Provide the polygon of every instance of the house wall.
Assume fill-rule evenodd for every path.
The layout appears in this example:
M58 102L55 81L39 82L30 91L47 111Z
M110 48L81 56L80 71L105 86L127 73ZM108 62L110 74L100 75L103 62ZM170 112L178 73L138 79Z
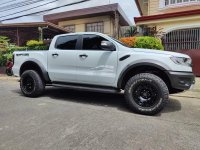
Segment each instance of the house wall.
M187 28L200 27L200 13L199 15L195 15L178 17L174 17L170 18L153 20L143 21L137 22L136 26L142 26L144 25L150 27L157 26L158 28L162 28L162 31L167 33L173 30ZM200 9L200 2L197 3L197 2L191 5L182 5L184 4L174 7L162 7L164 6L160 5L161 1L165 2L163 1L165 0L149 0L149 7L148 16L162 14L177 12L186 11L197 9Z
M58 23L59 26L64 27L68 25L75 25L75 32L85 32L87 22L88 23L103 22L104 22L104 33L108 35L111 35L112 37L114 30L113 31L114 27L112 19L113 20L110 16L101 16L99 17L85 18L81 19L66 21L62 21Z
M160 0L149 0L149 8L148 15L153 15L161 13L159 9L159 4Z
M149 8L148 15L156 15L161 14L172 13L176 12L187 11L191 10L200 9L200 3L195 3L188 5L184 4L186 5L182 4L178 6L168 7L164 7L161 5L160 4L162 0L149 0Z
M148 3L144 4L142 0L139 0L138 2L142 11L143 14L141 15L146 16L148 15L148 7L149 7Z
M169 22L167 22L163 23L165 22L159 23L157 25L158 27L163 28L163 31L167 33L174 30L189 28L193 28L200 27L200 16L199 14L199 19L187 19L178 21L174 21L176 20Z
M194 15L192 16L187 16L171 18L162 19L149 21L140 22L136 25L138 26L143 25L145 25L149 27L157 26L158 28L162 28L162 31L166 33L174 30L187 28L191 28L200 27L200 15Z

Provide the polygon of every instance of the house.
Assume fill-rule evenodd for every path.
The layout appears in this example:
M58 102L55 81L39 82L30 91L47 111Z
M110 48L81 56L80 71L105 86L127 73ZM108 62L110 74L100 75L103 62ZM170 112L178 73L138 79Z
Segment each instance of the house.
M48 40L52 39L55 35L61 34L68 33L67 29L63 28L51 23L47 22L33 22L31 23L22 23L4 24L0 24L0 35L3 36L9 37L11 43L14 43L19 46L23 46L27 44L25 43L30 40L46 40L48 43Z
M51 39L54 35L70 32L91 31L95 31L104 33L117 38L120 34L120 30L119 30L121 26L128 26L132 24L118 3L111 3L110 1L106 0L101 1L97 0L46 0L16 0L12 1L1 1L0 12L0 35L7 36L11 39L11 42L15 43L20 46L24 44L27 40L32 39L38 40L39 39ZM14 34L14 36L11 35Z
M200 65L199 67L200 61L200 0L135 0L141 15L141 17L135 17L134 19L139 31L144 35L148 35L153 29L156 30L158 34L162 34L161 36L165 49L169 51L176 51L190 55L192 57L194 66L193 65L193 70L197 76L200 76Z
M120 34L120 27L124 26L128 26L131 25L131 24L119 4L115 3L116 4L110 4L106 5L87 8L68 11L46 15L44 17L44 21L50 22L55 24L66 29L71 32L99 32L118 38Z

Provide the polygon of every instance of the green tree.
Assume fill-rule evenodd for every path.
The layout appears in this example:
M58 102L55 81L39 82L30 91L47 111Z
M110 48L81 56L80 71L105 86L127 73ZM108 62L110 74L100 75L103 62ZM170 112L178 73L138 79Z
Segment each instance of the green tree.
M0 54L2 54L6 53L7 49L8 50L9 43L10 39L9 41L8 37L2 36L0 36Z
M131 37L135 36L138 32L137 33L137 28L134 26L130 26L129 29L126 30L125 35L127 37Z
M137 48L152 49L160 50L164 50L164 48L160 39L158 38L146 36L141 36L143 37L137 37L136 40L135 47Z

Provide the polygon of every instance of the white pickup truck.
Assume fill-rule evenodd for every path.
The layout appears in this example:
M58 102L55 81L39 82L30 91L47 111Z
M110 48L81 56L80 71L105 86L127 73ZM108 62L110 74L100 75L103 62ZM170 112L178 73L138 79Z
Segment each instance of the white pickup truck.
M14 52L14 64L13 71L15 76L21 76L20 84L21 90L24 95L28 97L38 97L44 92L46 84L59 87L63 87L72 89L85 90L100 92L119 92L123 91L126 99L131 109L135 112L148 115L152 115L160 112L168 101L169 97L169 94L181 92L189 89L194 83L194 76L192 72L192 62L190 57L186 55L178 53L163 51L135 48L131 48L108 36L100 33L85 33L75 33L56 36L52 41L49 50L43 51L18 51Z

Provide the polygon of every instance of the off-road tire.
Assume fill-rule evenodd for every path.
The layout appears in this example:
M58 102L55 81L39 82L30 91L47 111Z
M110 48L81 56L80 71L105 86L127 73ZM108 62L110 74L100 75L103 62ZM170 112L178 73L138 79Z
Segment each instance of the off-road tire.
M126 83L125 90L125 97L127 101L128 104L133 111L140 114L149 115L154 115L160 112L164 107L169 100L169 91L167 86L163 80L157 76L153 74L147 73L140 73L142 74L138 74L129 79L130 80ZM147 107L143 107L144 103L144 101L140 101L142 100L138 93L139 93L137 89L139 89L139 87L148 87L150 91L145 95L153 95L156 100L154 101L153 97L151 101L153 102L149 103L147 99L145 102L146 104L150 103L156 103L151 105L153 106ZM150 93L154 93L154 92L158 94L148 94ZM153 87L154 88L149 88L149 87ZM142 93L141 91L140 94ZM136 95L138 96L133 96Z
M36 71L32 70L28 70L24 72L21 76L20 83L20 87L23 94L24 95L28 97L33 97L31 98L37 97L42 95L45 89L45 85L44 82L40 76Z

